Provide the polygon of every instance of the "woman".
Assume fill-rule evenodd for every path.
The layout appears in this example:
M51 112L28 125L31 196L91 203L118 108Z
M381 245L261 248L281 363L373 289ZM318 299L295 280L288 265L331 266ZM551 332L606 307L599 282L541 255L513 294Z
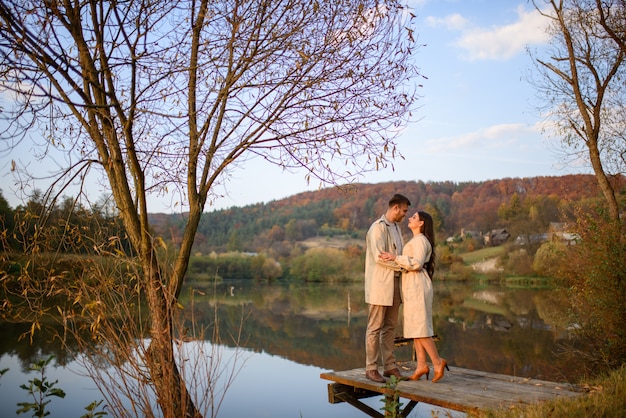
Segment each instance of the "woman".
M409 218L408 225L413 234L413 238L405 245L401 255L396 256L390 252L381 253L380 258L385 261L392 261L403 268L404 272L402 276L402 293L404 308L404 337L413 338L417 359L417 368L409 380L419 380L424 374L428 380L430 370L426 360L426 353L430 357L435 369L433 383L438 381L444 376L444 368L448 369L446 361L440 357L433 339L432 312L433 289L431 279L435 271L434 230L432 217L428 213L420 211Z

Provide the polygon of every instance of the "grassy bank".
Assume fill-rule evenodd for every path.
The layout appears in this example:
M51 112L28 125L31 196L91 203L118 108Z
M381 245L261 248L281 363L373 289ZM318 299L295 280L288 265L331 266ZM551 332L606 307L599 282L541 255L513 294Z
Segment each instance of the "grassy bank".
M607 375L593 379L580 386L589 392L572 400L557 400L538 404L523 408L515 408L503 411L489 411L483 416L494 418L517 418L521 417L528 418L560 417L577 418L600 417L624 417L626 412L626 366L620 368Z
M506 252L505 248L502 246L498 246L494 247L487 247L474 251L466 253L460 254L460 256L463 260L465 264L470 265L482 261L489 259L496 258L502 255Z

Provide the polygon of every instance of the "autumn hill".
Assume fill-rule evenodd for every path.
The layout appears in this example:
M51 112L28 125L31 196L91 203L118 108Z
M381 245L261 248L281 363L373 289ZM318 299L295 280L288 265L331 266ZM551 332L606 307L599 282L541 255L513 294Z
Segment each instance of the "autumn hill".
M311 192L305 192L280 200L205 213L199 226L194 252L205 253L232 250L255 252L266 251L271 247L280 247L281 243L301 241L316 236L344 236L362 240L371 222L385 212L388 199L396 192L406 195L412 202L411 209L426 210L434 214L441 237L458 236L462 230L487 231L500 228L508 228L512 234L523 232L528 234L545 232L550 222L563 222L564 215L571 214L573 206L602 200L595 178L591 175L567 175L563 176L523 178L509 178L479 182L439 182L403 181L372 184L355 184L345 188L329 188ZM163 238L165 242L176 242L181 239L184 214L151 214L151 222L155 233ZM624 193L624 183L619 189Z

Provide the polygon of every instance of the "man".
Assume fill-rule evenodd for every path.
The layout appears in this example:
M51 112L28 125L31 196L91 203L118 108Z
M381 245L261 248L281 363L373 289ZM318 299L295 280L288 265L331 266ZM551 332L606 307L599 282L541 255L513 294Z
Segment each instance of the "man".
M395 194L389 202L387 212L371 225L366 236L365 283L365 302L369 304L368 319L365 341L366 353L366 377L371 380L380 383L386 382L379 372L379 360L382 360L383 375L387 377L394 376L399 379L403 378L397 367L394 353L395 327L397 323L401 301L401 274L398 267L393 267L379 258L380 253L384 251L398 255L402 253L404 243L398 222L402 221L407 213L410 202L408 198L400 194Z

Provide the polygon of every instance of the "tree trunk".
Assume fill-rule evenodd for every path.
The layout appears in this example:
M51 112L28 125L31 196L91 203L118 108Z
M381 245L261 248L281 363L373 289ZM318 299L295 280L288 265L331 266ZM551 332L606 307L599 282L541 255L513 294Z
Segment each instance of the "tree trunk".
M188 392L184 381L175 362L173 346L173 320L168 296L165 292L166 287L162 285L160 270L153 266L152 270L146 274L146 295L149 306L151 324L150 325L151 342L147 351L146 362L157 398L158 403L165 418L173 418L188 417L201 418L202 416L197 410Z
M600 155L597 145L595 144L588 144L589 154L593 170L599 186L606 200L611 220L612 220L618 224L620 223L619 206L614 189L609 180L602 166Z

